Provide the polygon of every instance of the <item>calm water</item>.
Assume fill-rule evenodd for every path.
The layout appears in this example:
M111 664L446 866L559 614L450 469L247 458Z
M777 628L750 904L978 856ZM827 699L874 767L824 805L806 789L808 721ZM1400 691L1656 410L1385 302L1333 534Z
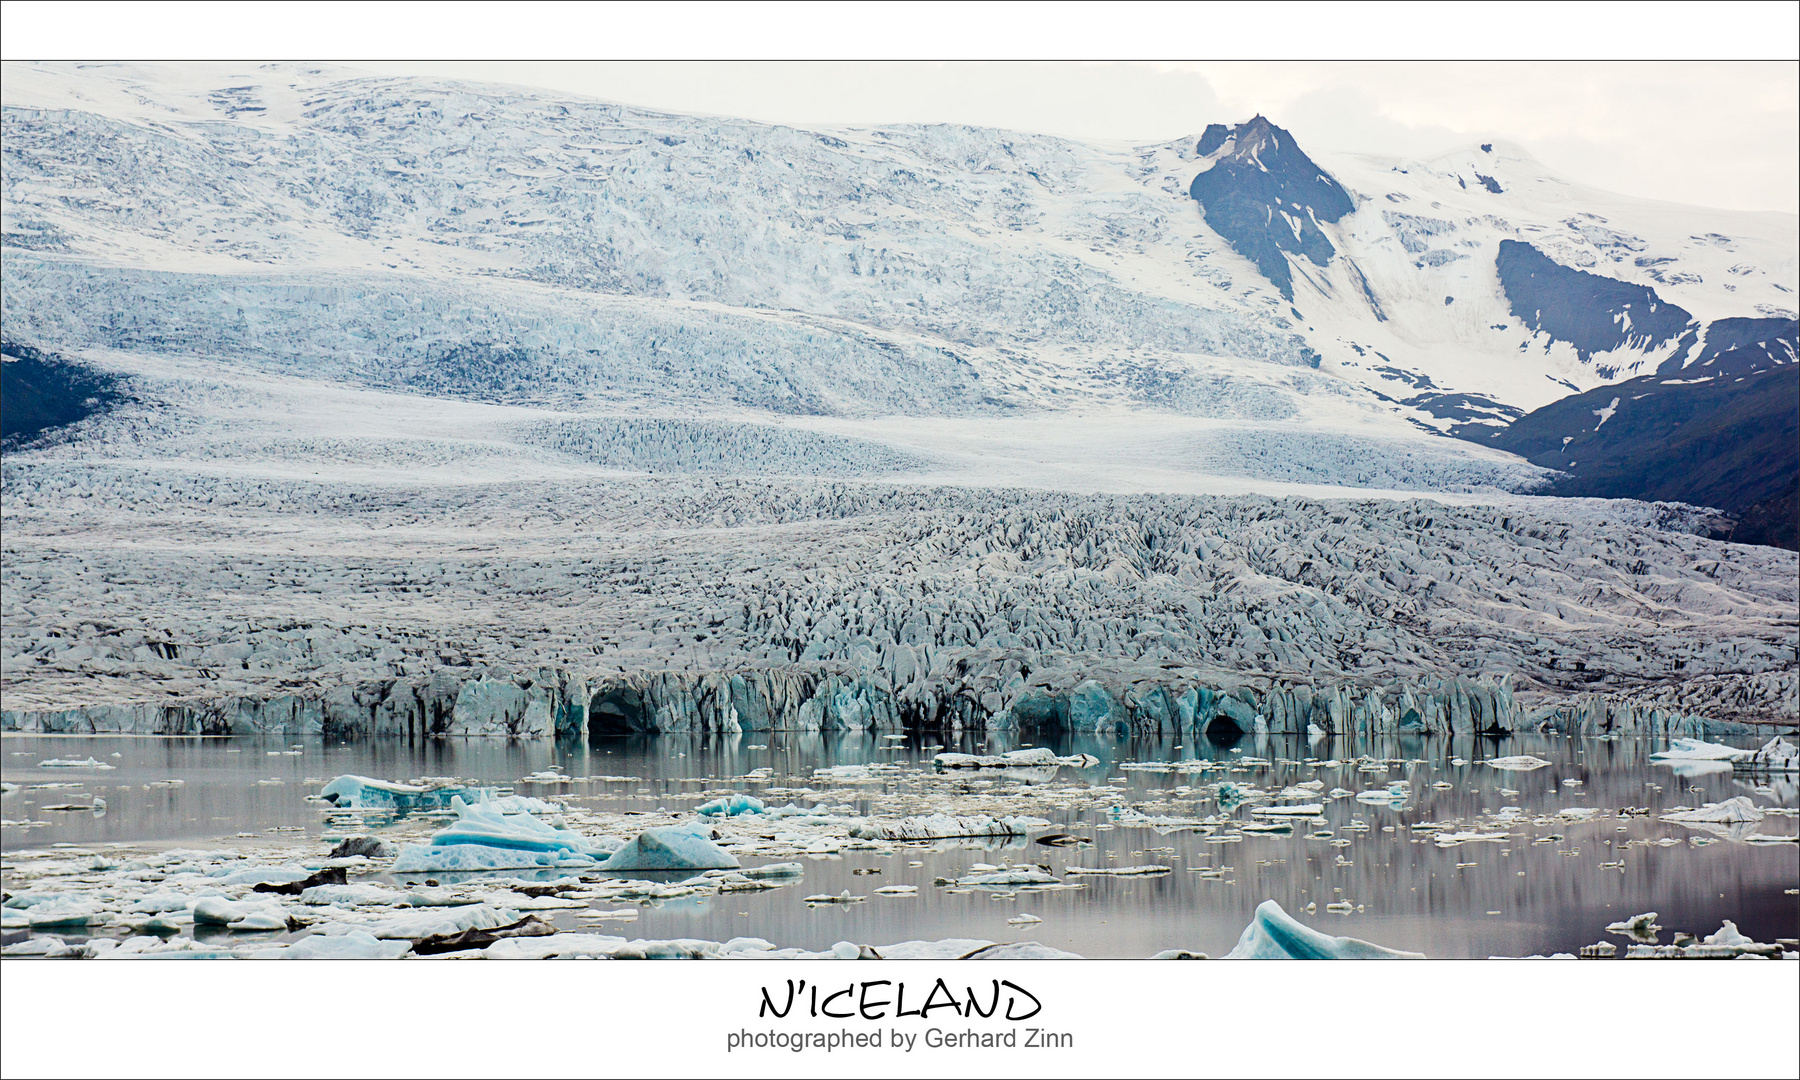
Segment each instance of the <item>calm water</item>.
M1795 807L1795 780L1716 772L1687 777L1648 762L1648 740L1588 741L1515 735L1507 738L1409 737L1357 741L1250 736L1232 744L1185 738L969 737L947 749L1000 751L1029 744L1100 758L1091 770L1062 769L1048 785L986 776L951 782L1013 796L1013 812L1044 817L1095 846L1078 849L966 841L805 859L806 876L796 887L641 905L639 919L603 929L635 938L760 936L785 947L957 937L1038 941L1092 956L1142 956L1172 946L1220 954L1229 949L1261 900L1272 898L1312 926L1438 957L1573 951L1603 938L1606 923L1650 909L1669 930L1711 933L1727 917L1760 941L1800 936L1800 859L1795 844L1757 845L1654 819L1659 810L1747 794L1761 806ZM476 740L353 742L7 736L0 740L0 772L7 782L0 845L8 854L53 845L242 843L241 835L309 837L341 833L306 796L341 772L390 778L457 777L548 797L578 794L583 810L686 809L699 789L812 787L864 809L894 784L847 788L812 779L814 767L882 761L930 768L934 740L892 741L873 736L751 733L717 737L645 736L580 746ZM1218 836L1108 826L1104 808L1053 806L1066 787L1109 786L1121 804L1151 804L1148 814L1197 817L1217 809L1181 803L1184 792L1226 779L1277 792L1285 784L1316 779L1357 792L1409 780L1413 796L1401 807L1325 799L1327 825L1221 843ZM974 862L1042 864L1052 868L1163 863L1175 872L1147 879L1084 877L1085 889L996 898L984 892L947 893L933 879L966 874ZM1595 822L1524 825L1510 842L1438 847L1419 823L1474 819L1508 805L1536 817L1579 806L1603 811ZM1195 775L1118 769L1119 763L1192 759L1232 763L1241 771ZM639 778L544 789L517 781L554 765L571 775ZM1399 760L1386 773L1305 766L1301 760L1358 756ZM1504 772L1480 763L1485 758L1527 752L1554 762L1533 772ZM848 890L867 902L809 908L802 896ZM42 759L93 757L112 770L42 768ZM1792 834L1795 818L1770 815L1760 831ZM914 897L879 896L876 887L918 884ZM106 812L48 810L57 804L85 806L103 797ZM1342 899L1358 906L1350 915L1327 914L1324 905ZM764 766L774 771L768 781L729 780ZM1016 928L1008 917L1035 914L1043 923ZM1649 809L1649 816L1617 816L1624 807ZM1231 868L1218 878L1188 868Z

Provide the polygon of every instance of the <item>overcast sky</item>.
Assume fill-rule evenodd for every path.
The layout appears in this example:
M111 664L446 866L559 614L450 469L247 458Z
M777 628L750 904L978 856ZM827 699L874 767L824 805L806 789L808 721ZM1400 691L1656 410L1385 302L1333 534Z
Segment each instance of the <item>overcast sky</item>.
M219 5L175 2L97 6L9 0L0 54L9 59L280 59L335 62L383 73L449 76L532 85L647 107L795 124L972 123L1093 140L1165 141L1262 112L1311 147L1416 157L1495 138L1514 141L1567 178L1616 192L1712 207L1797 212L1800 181L1800 3L1732 3L1632 5L1540 0L1500 3L1094 3L1043 0L1033 5L967 2L820 4L789 3L411 4L330 2ZM1392 58L1400 62L1139 62L1120 59L1153 55L1261 54ZM615 61L562 63L519 60L548 53L611 56ZM870 62L742 60L746 57L829 58L870 57ZM421 62L446 55L514 58L503 62ZM1433 60L1442 57L1546 57L1543 62ZM1048 63L1022 58L1074 56L1120 62ZM1671 56L1713 58L1708 62L1630 59ZM948 63L899 60L920 55L954 58ZM713 58L698 62L663 62L669 56Z
M875 125L902 122L956 122L1099 140L1164 141L1261 112L1311 147L1388 155L1425 156L1473 142L1501 137L1520 144L1549 167L1575 181L1642 197L1724 208L1795 212L1800 190L1800 64L1770 61L1724 63L1417 62L1267 63L820 62L358 63L359 68L386 73L448 76L532 85L663 110L733 116L774 123Z

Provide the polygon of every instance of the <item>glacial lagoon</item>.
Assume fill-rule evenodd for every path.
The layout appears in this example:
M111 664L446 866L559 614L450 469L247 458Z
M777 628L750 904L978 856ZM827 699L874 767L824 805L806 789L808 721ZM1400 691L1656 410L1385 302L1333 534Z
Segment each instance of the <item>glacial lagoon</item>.
M647 735L569 743L467 739L325 741L300 739L8 736L3 740L5 892L104 890L109 874L156 880L139 865L170 849L244 857L242 865L317 865L344 836L378 836L391 846L428 842L444 814L348 814L316 796L333 776L456 779L561 804L568 829L627 838L638 827L703 820L746 867L793 861L804 871L775 888L575 902L533 912L559 929L646 939L762 938L784 948L956 938L1032 942L1091 957L1145 957L1170 948L1223 956L1268 898L1309 927L1435 957L1552 954L1610 941L1622 952L1632 943L1605 926L1653 910L1666 944L1680 931L1709 935L1726 919L1761 943L1800 937L1800 846L1768 839L1796 832L1797 778L1711 763L1668 766L1649 760L1663 740L1409 735L1357 740L1250 735L1232 739L980 734L943 738L858 733L760 732L720 736ZM1021 836L871 842L852 839L854 824L940 810L1041 819ZM552 879L690 878L551 868L473 874L393 875L388 859L351 865L347 879L404 889ZM694 809L731 791L816 811L792 829L746 829L755 816L701 818ZM932 760L945 751L994 754L1034 746L1098 762L1033 769L937 769ZM1763 815L1753 824L1680 824L1663 815L1743 796ZM296 940L309 929L246 933L203 923L190 929L197 943L231 947ZM51 932L69 943L137 933L103 918L84 928L8 929L8 944ZM965 884L995 868L1041 868L1061 884L1048 889ZM1525 755L1549 763L1526 771L1492 766L1489 760ZM1286 816L1269 808L1317 803L1318 812Z

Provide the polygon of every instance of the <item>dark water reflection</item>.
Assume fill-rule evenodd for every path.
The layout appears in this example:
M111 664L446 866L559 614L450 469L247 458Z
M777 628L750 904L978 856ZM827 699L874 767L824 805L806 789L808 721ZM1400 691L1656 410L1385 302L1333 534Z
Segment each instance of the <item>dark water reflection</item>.
M1667 928L1709 933L1728 917L1760 941L1800 934L1800 860L1795 844L1749 845L1654 819L1659 810L1746 794L1762 806L1796 806L1795 781L1710 772L1688 777L1648 762L1654 741L1402 736L1356 742L1251 735L1236 739L992 735L951 740L948 749L996 752L1029 744L1100 758L1095 769L1060 771L1048 785L1001 780L997 789L1015 792L1018 813L1036 814L1095 843L1084 849L949 842L882 855L863 851L807 860L804 881L786 888L640 906L640 918L605 930L634 937L763 937L779 944L822 948L840 940L876 943L944 936L1036 941L1095 956L1140 956L1174 946L1220 954L1229 948L1259 902L1272 897L1312 926L1441 957L1567 951L1601 940L1605 923L1653 909ZM682 809L693 802L674 797L707 788L829 787L811 780L814 767L883 761L928 766L936 739L893 741L865 734L758 733L710 737L655 736L601 740L589 746L461 740L295 743L229 739L61 738L10 736L1 741L0 775L20 788L4 795L4 850L111 842L213 843L245 833L320 836L326 814L303 799L323 780L345 772L395 779L447 775L551 797L560 790L589 797L580 806L600 810ZM1041 801L1061 784L1113 784L1121 804L1140 803L1228 777L1118 770L1119 762L1269 760L1228 778L1270 790L1315 778L1356 791L1407 779L1413 796L1401 807L1327 799L1324 814L1342 847L1296 832L1220 843L1196 833L1107 827L1104 810L1068 811ZM985 892L947 893L932 880L962 874L976 861L1043 863L1053 868L1164 863L1176 872L1150 879L1085 877L1086 889L995 898ZM1582 805L1603 811L1597 821L1524 827L1531 839L1440 848L1413 824L1479 817L1508 805L1535 817ZM1359 756L1404 760L1385 774L1314 770L1299 760ZM521 777L554 767L573 775L639 778L561 788L517 784ZM1534 772L1506 772L1481 764L1486 758L1526 753L1554 762ZM867 902L809 908L800 897L847 889ZM92 756L114 770L40 768L39 760ZM48 804L89 804L104 797L105 814L43 810ZM1792 834L1796 819L1771 815L1761 831ZM914 897L879 896L876 887L918 884ZM760 768L773 770L767 783L728 780ZM1202 866L1234 868L1220 879L1186 871ZM1337 899L1359 906L1347 916L1324 911ZM1027 928L1007 924L1021 912L1044 920ZM1649 816L1614 816L1623 807L1648 808ZM1366 833L1343 830L1354 818L1370 826ZM54 781L79 787L33 789Z

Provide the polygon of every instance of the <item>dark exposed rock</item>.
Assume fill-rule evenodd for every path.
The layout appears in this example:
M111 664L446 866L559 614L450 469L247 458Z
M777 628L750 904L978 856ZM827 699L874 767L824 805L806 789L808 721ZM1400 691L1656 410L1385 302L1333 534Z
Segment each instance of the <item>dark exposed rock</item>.
M7 342L0 344L0 353L6 358L0 362L0 440L9 449L47 433L114 407L126 400L117 377L25 345Z
M1521 418L1503 430L1485 435L1464 427L1457 435L1516 453L1567 474L1553 485L1557 495L1680 501L1743 515L1750 527L1731 534L1734 541L1794 547L1793 493L1800 474L1800 366L1791 363L1742 376L1673 380L1660 373L1605 386L1552 403Z
M1677 339L1691 328L1694 320L1686 310L1661 300L1653 289L1559 265L1529 243L1502 239L1496 262L1501 284L1512 314L1535 332L1547 333L1555 340L1572 344L1584 363L1591 355L1624 347L1649 349Z
M347 883L347 874L343 867L334 867L321 870L300 881L281 883L262 882L255 885L253 891L260 893L271 893L285 895L300 895L305 889L322 885L342 885Z
M1291 134L1259 116L1226 131L1222 124L1209 126L1196 149L1210 160L1210 167L1192 180L1189 194L1200 203L1208 225L1244 256L1289 300L1293 300L1292 277L1286 254L1302 255L1321 268L1337 253L1318 223L1335 222L1356 208L1349 194L1302 151Z
M547 936L556 933L554 925L536 916L527 916L517 922L488 929L472 929L446 935L432 935L414 942L413 951L419 955L431 955L486 947L503 938L516 937Z
M396 854L390 846L373 837L351 837L345 839L332 849L327 857L335 859L360 856L370 858L386 858Z

